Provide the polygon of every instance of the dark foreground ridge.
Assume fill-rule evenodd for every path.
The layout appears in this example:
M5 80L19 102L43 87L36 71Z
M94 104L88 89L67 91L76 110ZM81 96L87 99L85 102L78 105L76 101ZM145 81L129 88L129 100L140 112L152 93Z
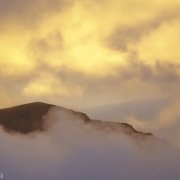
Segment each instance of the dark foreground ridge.
M32 103L13 107L4 109L0 109L0 124L6 132L13 133L28 134L37 131L45 131L46 129L44 125L45 121L45 116L47 115L51 108L56 107L61 108L67 112L71 113L72 117L73 115L75 120L78 116L78 118L82 119L85 124L90 124L94 127L99 130L107 131L113 131L124 132L124 133L136 138L137 136L142 138L151 137L155 137L150 133L144 133L137 131L130 125L126 123L111 122L107 122L98 120L91 120L86 114L57 106L49 104L37 102L33 103Z
M36 102L34 103L33 103L22 105L4 109L0 109L0 123L6 131L11 132L18 132L24 134L32 132L37 130L42 131L43 129L43 116L47 114L48 111L53 105L42 103Z

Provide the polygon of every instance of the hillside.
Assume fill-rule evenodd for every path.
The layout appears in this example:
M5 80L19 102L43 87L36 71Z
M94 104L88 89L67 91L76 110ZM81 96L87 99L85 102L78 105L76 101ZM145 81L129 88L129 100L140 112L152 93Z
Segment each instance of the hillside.
M66 111L66 113L70 113L73 118L74 119L78 119L77 118L82 120L84 124L89 124L96 129L100 131L105 131L110 132L114 131L127 134L134 138L140 137L142 139L143 138L155 137L150 133L143 133L136 130L130 125L126 123L110 122L90 119L86 114L61 107L49 104L37 102L33 103L2 109L0 111L0 124L6 132L13 133L17 133L26 134L31 133L37 131L46 131L48 127L44 126L44 125L46 121L46 116L51 109L56 108ZM58 119L61 120L62 116Z

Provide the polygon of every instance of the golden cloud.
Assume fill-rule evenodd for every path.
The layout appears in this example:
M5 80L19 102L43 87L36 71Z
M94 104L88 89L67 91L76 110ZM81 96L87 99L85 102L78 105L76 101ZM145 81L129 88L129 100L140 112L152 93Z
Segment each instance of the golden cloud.
M16 1L16 3L9 3L9 1L0 1L0 20L2 27L0 31L0 70L1 76L10 82L14 76L21 95L27 101L30 97L33 99L46 96L53 97L69 97L69 101L74 97L74 104L81 102L78 106L83 106L84 100L89 101L90 106L98 105L102 103L109 103L118 102L130 98L138 98L142 96L156 96L162 93L165 94L172 93L169 89L162 91L162 87L166 87L166 81L172 78L176 81L179 77L179 55L178 51L179 43L178 34L180 29L179 22L179 16L180 2L176 0L166 2L159 0L138 1L130 0L126 1L112 0L92 1L72 0L68 1L60 0L51 0L41 1L34 0L32 1ZM96 95L100 98L97 100L92 100ZM1 84L1 87L8 88L5 84ZM69 78L61 78L65 76ZM159 81L163 79L163 83Z

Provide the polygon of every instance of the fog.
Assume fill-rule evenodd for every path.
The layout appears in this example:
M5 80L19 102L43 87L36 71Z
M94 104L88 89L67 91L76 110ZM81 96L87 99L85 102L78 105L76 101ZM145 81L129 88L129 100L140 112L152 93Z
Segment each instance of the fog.
M99 119L105 121L121 122L125 122L132 125L136 129L140 131L153 133L156 136L167 140L176 145L180 147L179 124L180 124L179 120L180 116L179 111L179 103L177 102L175 103L176 99L172 100L172 96L163 96L159 98L153 98L137 99L116 104L111 104L103 106L92 108L80 110L84 112L92 119Z
M4 179L11 180L18 180L23 179L30 180L34 179L41 180L47 179L58 180L111 180L150 180L154 179L161 180L180 180L180 174L179 170L180 164L180 152L169 144L158 141L154 139L150 139L145 142L138 143L123 133L102 131L96 129L88 123L84 123L81 117L75 115L66 110L63 109L57 108L52 108L46 117L46 122L45 126L51 126L46 132L37 132L26 136L18 134L10 134L3 131L3 129L0 130L0 141L1 145L0 154L0 171L3 173Z

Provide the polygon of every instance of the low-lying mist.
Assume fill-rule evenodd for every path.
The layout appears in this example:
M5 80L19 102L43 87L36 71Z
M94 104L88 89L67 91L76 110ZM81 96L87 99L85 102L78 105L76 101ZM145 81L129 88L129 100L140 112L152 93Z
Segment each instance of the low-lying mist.
M51 109L46 117L46 126L52 125L46 132L37 132L29 135L11 134L4 132L2 128L0 131L0 141L1 145L0 152L0 172L4 174L4 179L11 180L18 180L22 179L31 180L44 180L48 179L55 180L59 179L60 180L150 180L154 179L161 180L180 180L180 173L179 169L180 165L180 154L178 150L170 145L171 144L161 142L155 139L148 139L138 144L135 140L124 134L116 131L112 132L105 131L101 131L95 128L90 124L84 122L81 118L66 110L55 107Z

